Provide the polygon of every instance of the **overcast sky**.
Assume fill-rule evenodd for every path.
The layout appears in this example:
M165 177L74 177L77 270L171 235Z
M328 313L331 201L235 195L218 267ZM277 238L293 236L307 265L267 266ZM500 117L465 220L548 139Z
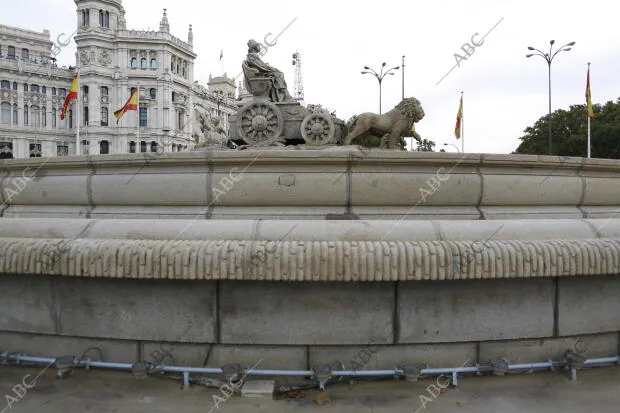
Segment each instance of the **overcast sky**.
M294 67L290 55L297 50L301 53L306 103L320 103L344 119L362 112L378 112L378 82L374 77L359 73L365 64L377 70L385 60L389 67L401 65L401 56L405 55L405 95L418 97L427 115L416 127L422 137L434 140L438 145L457 142L453 134L460 92L464 91L465 152L509 153L517 148L522 131L548 112L547 65L541 57L525 58L528 45L547 51L550 38L559 46L575 40L573 51L559 53L552 65L552 109L557 109L584 102L587 62L591 62L591 83L593 103L603 103L620 97L620 35L617 29L619 7L616 1L591 0L586 2L515 0L441 0L425 2L385 0L371 2L361 1L231 0L227 1L155 0L123 0L128 29L158 30L163 8L167 8L172 34L186 41L189 24L194 26L195 79L205 84L210 74L220 75L223 69L218 61L220 50L224 50L224 69L231 77L239 74L250 37L262 42L268 32L276 34L297 18L262 59L285 72L291 94L293 90ZM39 31L49 29L53 42L60 33L71 34L76 28L75 5L72 0L20 0L11 7L3 7L0 23ZM383 79L383 112L395 106L401 99L401 73ZM503 18L480 46L440 83L435 85L456 63L454 53L464 54L460 47L477 33L476 42ZM59 54L59 65L73 64L75 47L74 42Z

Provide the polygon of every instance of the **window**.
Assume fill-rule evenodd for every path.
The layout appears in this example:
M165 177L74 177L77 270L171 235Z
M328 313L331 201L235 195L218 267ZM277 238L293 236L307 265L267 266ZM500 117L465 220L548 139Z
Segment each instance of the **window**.
M27 126L28 124L28 106L26 105L24 105L24 125Z
M32 126L37 127L41 126L40 125L40 109L38 106L34 105L31 108L32 115L31 120Z
M6 80L2 80L1 82L0 80L0 88L5 89L10 89L10 82Z
M171 149L172 152L176 152L177 150L177 145L173 143Z
M177 130L183 131L182 130L184 129L183 124L183 111L181 110L178 111L177 120Z
M131 61L131 68L133 69L137 68L137 60L136 58L132 58Z
M21 54L22 59L27 60L29 59L29 50L25 48L23 48Z
M56 88L54 87L53 86L51 92L52 96L55 96L56 94Z
M57 146L57 156L67 156L68 154L69 149L68 145L60 144L58 145Z
M102 27L104 26L104 14L103 10L99 10L99 26Z
M30 87L30 92L33 93L40 93L40 89L38 85L32 84Z
M41 157L41 144L35 144L29 144L29 149L30 155L28 156L32 158L35 157Z
M106 140L102 140L100 143L100 154L109 154L109 142Z
M28 86L28 84L24 83L24 92L28 92L29 91Z
M17 104L13 104L13 124L16 125L18 124L18 109Z
M10 124L11 122L11 104L7 102L2 102L0 105L0 122L3 123Z
M42 94L46 94L46 87L44 86L41 87L41 92Z
M84 107L83 110L83 126L88 126L89 120L89 112L88 107Z
M153 141L152 141L150 145L150 148L151 152L157 152L157 142Z
M41 112L41 125L42 127L46 127L46 107L42 107Z
M57 112L56 108L52 108L52 113L51 111L52 119L52 128L56 128L57 126L57 119L56 121Z
M90 151L89 150L89 141L87 140L82 140L81 143L81 154L84 155L88 155Z
M140 112L139 117L140 123L140 127L144 127L148 126L148 109L145 104L141 104L140 107Z
M69 121L68 119L69 124L68 126L69 128L73 128L73 113L72 109L69 109L68 116Z
M15 92L18 88L17 82L13 82L13 90L15 90Z
M146 152L147 146L145 141L141 141L140 144L140 152Z
M108 126L108 108L104 107L102 107L101 110L101 126Z
M108 87L102 86L101 89L101 95L103 96L107 96L109 95L109 91Z
M12 151L13 147L11 142L0 142L0 159L11 159L13 158Z
M83 95L86 99L88 97L89 89L89 87L85 85L82 88Z
M85 26L89 26L90 24L89 20L90 14L88 9L84 10L82 10L82 25Z
M66 97L66 89L64 88L59 88L58 91L58 96L61 97Z
M148 68L147 58L146 60L146 58L142 58L141 61L141 68L144 69Z
M106 11L104 14L104 22L103 27L109 28L109 12Z
M173 90L172 95L172 101L175 102L176 100L176 94Z
M157 62L155 58L152 58L150 62L151 64L150 68L155 69L157 68Z
M150 98L152 99L156 99L156 92L157 92L155 88L151 88L149 92L150 94Z
M132 141L130 142L129 143L129 152L132 153L136 153L136 142Z
M10 59L15 59L15 47L13 46L8 46L8 50L7 57Z

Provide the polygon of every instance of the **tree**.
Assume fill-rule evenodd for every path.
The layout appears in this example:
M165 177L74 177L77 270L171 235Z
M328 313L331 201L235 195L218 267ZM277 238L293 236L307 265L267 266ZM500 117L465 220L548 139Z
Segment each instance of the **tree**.
M430 152L434 152L434 148L436 145L434 141L426 139L422 139L422 140L417 142L417 146L415 150L415 151Z
M587 118L585 105L571 105L568 111L564 110L557 110L551 114L551 119L553 146L553 155L587 157ZM620 98L615 102L609 101L603 105L597 104L593 105L594 112L596 117L591 121L591 157L620 159ZM535 154L544 155L548 154L548 130L549 114L538 120L534 125L524 130L525 135L520 137L521 143L514 153L519 154Z

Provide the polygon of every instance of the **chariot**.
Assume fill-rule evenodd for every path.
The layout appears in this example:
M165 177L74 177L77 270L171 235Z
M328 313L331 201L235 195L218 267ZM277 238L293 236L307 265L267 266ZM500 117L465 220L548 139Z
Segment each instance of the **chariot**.
M236 116L231 117L230 139L234 141L242 141L249 146L267 146L280 144L303 143L316 146L331 145L339 143L342 139L344 123L319 106L308 105L308 109L295 100L288 100L280 102L272 102L269 95L272 86L272 78L253 78L248 80L253 97L238 109Z

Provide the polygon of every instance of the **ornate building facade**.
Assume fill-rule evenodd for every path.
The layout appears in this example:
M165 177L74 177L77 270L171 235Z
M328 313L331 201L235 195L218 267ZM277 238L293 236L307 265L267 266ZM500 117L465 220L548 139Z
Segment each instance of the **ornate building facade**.
M62 68L56 66L54 56L55 45L50 39L49 31L38 32L0 25L0 158L46 157L76 154L92 154L147 152L173 152L191 149L195 145L196 124L193 120L199 112L211 118L219 117L221 126L228 132L229 118L237 109L235 81L224 76L210 79L206 88L194 80L193 32L190 24L186 42L172 35L165 8L158 31L128 31L121 0L76 0L77 28L74 39L77 46L76 65ZM79 74L78 100L73 100L64 120L60 120L59 114L76 68ZM125 104L133 88L139 88L139 110L126 113L118 122L113 113ZM79 122L79 142L76 136Z

